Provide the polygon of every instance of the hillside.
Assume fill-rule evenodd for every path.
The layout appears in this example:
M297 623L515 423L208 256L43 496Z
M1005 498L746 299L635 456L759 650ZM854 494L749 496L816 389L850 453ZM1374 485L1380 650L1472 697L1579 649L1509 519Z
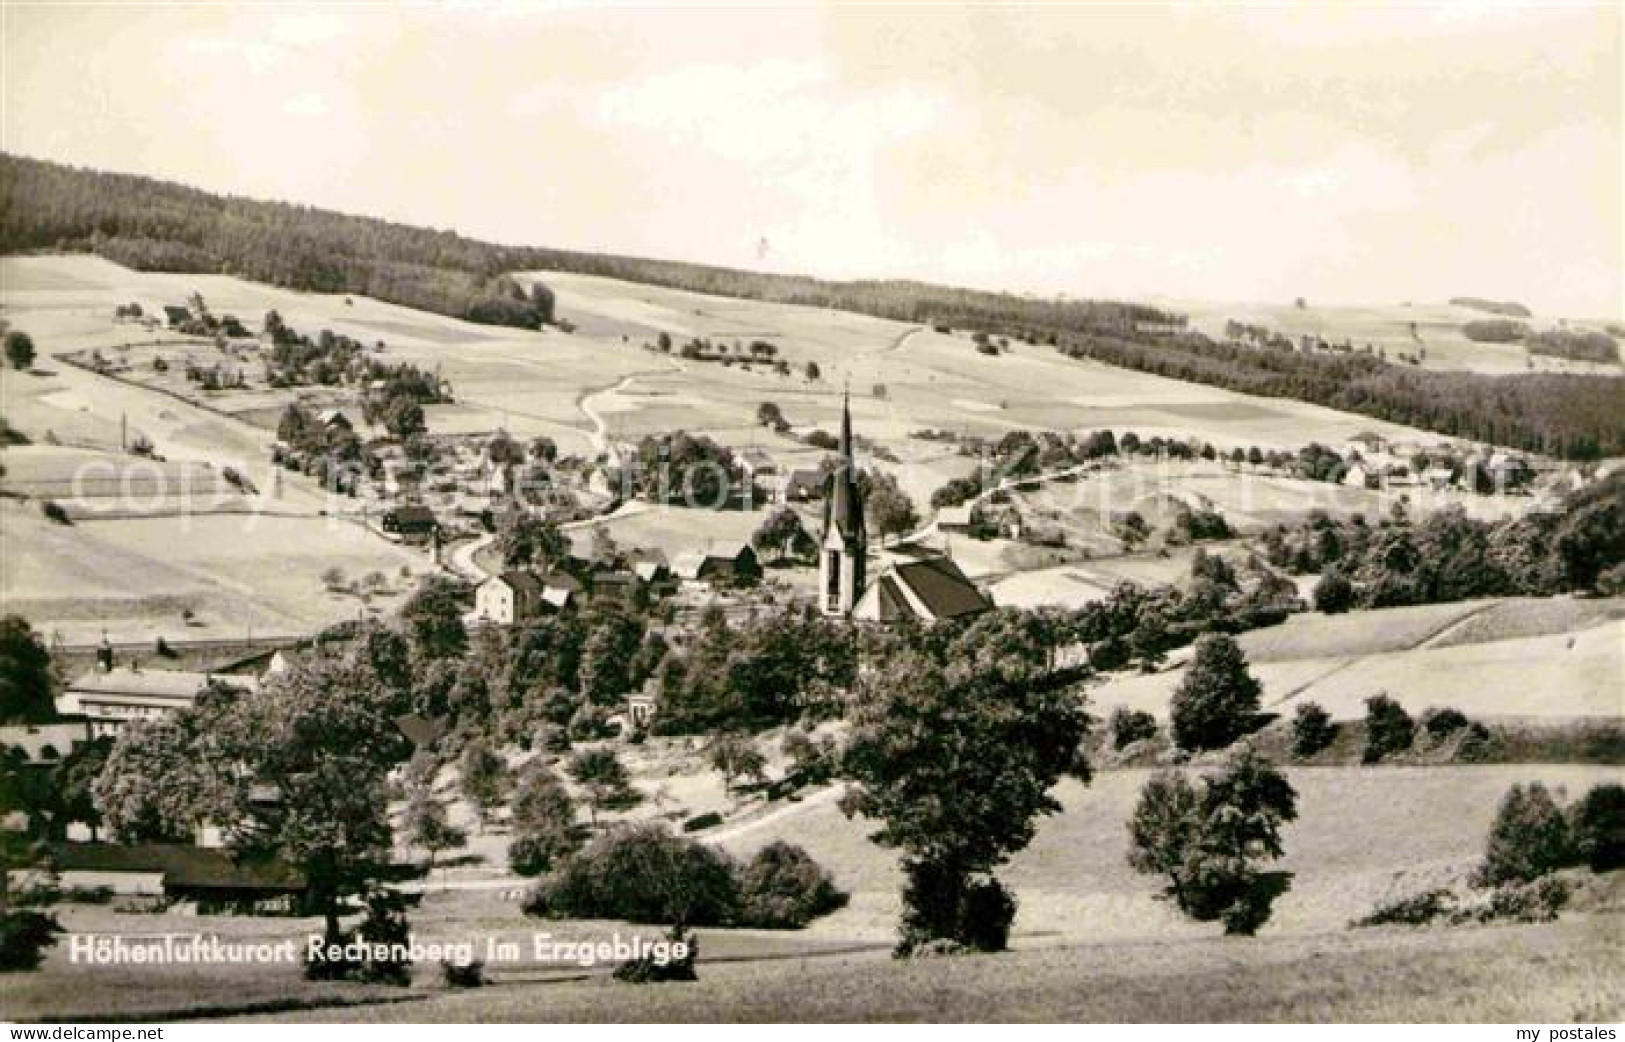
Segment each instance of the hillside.
M1043 299L902 281L833 281L645 259L490 244L439 231L288 204L225 197L146 178L84 170L0 154L0 253L86 250L142 270L229 273L297 290L354 294L484 323L534 328L556 318L552 286L521 285L509 273L523 271L596 275L687 291L865 314L894 321L976 329L1113 365L1269 397L1297 399L1443 433L1576 459L1625 455L1625 376L1545 373L1490 377L1468 372L1440 372L1389 363L1374 355L1324 357L1236 348L1189 329L1186 316L1146 305L1084 300Z

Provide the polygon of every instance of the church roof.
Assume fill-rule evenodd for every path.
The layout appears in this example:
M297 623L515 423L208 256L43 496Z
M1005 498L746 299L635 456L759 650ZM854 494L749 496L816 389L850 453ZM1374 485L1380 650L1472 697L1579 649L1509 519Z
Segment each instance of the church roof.
M992 609L993 604L964 574L949 557L932 556L909 560L896 560L872 582L865 592L855 612L858 617L887 623L908 617L930 622L976 614Z

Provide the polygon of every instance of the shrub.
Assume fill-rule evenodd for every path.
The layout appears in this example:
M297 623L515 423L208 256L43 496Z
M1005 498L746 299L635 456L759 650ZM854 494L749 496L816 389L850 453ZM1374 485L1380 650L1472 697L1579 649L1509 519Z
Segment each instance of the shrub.
M698 978L694 968L698 953L697 936L679 926L674 926L666 935L667 947L658 955L653 951L623 963L614 970L612 975L615 980L630 983L652 983L693 981Z
M1563 814L1544 785L1535 781L1526 786L1514 784L1502 800L1488 839L1484 861L1474 876L1474 885L1482 887L1533 881L1570 863L1572 851L1567 823Z
M775 841L759 851L739 872L740 923L745 926L774 929L796 929L842 905L845 897L836 888L828 873L801 848L783 841Z
M44 517L54 523L62 525L71 525L72 521L62 505L54 500L47 499L41 502L41 509Z
M1293 735L1292 754L1301 758L1310 757L1331 745L1336 736L1337 726L1323 707L1311 702L1298 704L1293 720Z
M1548 876L1531 882L1505 884L1491 891L1487 905L1472 913L1476 921L1546 922L1555 920L1570 896L1569 885L1560 878Z
M391 956L391 950L402 951L410 944L411 935L405 912L405 900L397 893L385 890L369 893L365 900L367 911L361 923L353 931L343 931L327 943L340 946L337 951L329 952L326 945L316 952L305 950L305 978L311 980L337 980L410 986L412 971L410 958ZM361 937L369 943L364 958L349 958L343 949ZM384 958L371 958L376 953Z
M1170 700L1173 736L1180 748L1194 751L1223 748L1250 730L1259 707L1260 684L1250 673L1244 656L1232 637L1226 634L1208 634L1199 639L1191 666Z
M1119 707L1111 714L1110 722L1115 750L1121 750L1136 742L1149 739L1155 736L1157 729L1156 721L1150 713Z
M599 837L579 853L568 858L537 884L523 906L526 914L548 918L613 918L639 923L680 923L690 925L722 925L735 918L739 894L732 861L724 854L698 842L672 835L655 823L622 828Z
M1441 709L1428 709L1422 714L1421 723L1423 730L1435 741L1443 740L1459 730L1469 727L1472 722L1466 715L1455 709L1449 707Z
M1367 764L1375 763L1390 755L1408 750L1411 746L1414 738L1414 722L1402 706L1383 693L1366 699L1367 714L1365 720L1367 735L1362 761Z
M713 811L697 815L685 820L682 827L684 832L694 832L714 827L721 824L723 819L720 813Z
M13 910L0 915L0 972L36 970L44 958L45 950L57 943L56 935L63 932L57 920L48 914L30 910Z
M1570 811L1570 829L1575 855L1597 872L1607 872L1625 865L1625 785L1611 783L1594 786Z
M462 965L449 962L441 962L443 981L448 988L459 989L483 987L487 982L484 972L484 963L478 959Z
M904 908L899 942L893 954L911 958L923 948L934 949L944 941L952 945L954 951L1002 951L1006 946L1010 927L1016 911L1016 900L991 876L966 881L955 872L933 862L910 859L905 862Z
M1453 892L1447 888L1439 888L1379 905L1368 915L1351 923L1353 928L1383 925L1424 925L1451 914L1456 906L1456 898Z

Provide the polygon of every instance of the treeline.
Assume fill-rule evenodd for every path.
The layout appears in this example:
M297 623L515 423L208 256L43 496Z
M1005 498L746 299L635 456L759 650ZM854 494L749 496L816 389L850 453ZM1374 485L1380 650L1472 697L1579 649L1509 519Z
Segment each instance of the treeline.
M1529 318L1532 313L1528 307L1515 301L1498 301L1469 296L1452 297L1448 302L1454 306L1462 307L1507 317L1520 318Z
M1098 334L1063 336L1057 346L1070 356L1255 395L1295 399L1457 437L1575 460L1593 460L1625 453L1625 377L1551 373L1496 375L1395 366L1368 354L1307 354L1218 343L1200 333L1184 333L1142 342Z
M1613 364L1620 361L1619 347L1613 337L1606 333L1562 330L1550 330L1529 334L1525 339L1525 346L1532 353L1605 364Z
M933 286L909 281L827 281L808 277L757 273L688 263L492 244L437 230L301 206L216 195L182 185L129 175L100 172L0 154L0 253L85 250L140 270L228 273L303 291L362 294L411 307L488 323L531 327L552 319L553 296L544 286L525 290L505 274L549 270L597 275L697 292L851 311L905 321L981 326L995 323L1033 329L1133 333L1140 324L1183 326L1183 317L1142 305L1088 301L1037 300L1008 294Z

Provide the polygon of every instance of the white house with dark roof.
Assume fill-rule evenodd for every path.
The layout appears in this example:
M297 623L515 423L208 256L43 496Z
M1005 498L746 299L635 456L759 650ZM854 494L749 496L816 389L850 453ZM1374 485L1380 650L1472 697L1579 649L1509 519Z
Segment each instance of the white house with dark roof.
M80 676L55 701L59 715L88 718L91 737L116 736L132 721L157 719L179 709L190 708L201 694L215 683L252 692L258 690L258 678L233 674L229 676L198 672L144 668L133 662L123 666L113 665L109 659L107 664Z

